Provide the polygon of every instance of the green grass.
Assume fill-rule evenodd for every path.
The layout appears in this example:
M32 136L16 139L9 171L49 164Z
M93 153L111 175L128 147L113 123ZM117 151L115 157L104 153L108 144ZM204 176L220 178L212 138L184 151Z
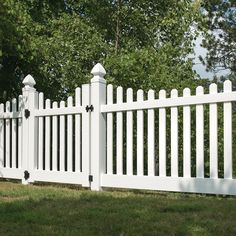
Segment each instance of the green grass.
M0 235L91 235L215 235L236 235L236 197L223 197L188 194L132 191L120 191L94 192L87 190L76 188L73 189L65 186L36 185L24 186L20 184L8 182L0 182Z

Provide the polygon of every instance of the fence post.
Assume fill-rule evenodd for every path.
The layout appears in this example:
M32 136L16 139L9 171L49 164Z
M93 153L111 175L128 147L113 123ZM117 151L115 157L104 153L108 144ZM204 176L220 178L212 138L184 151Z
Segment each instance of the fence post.
M93 105L94 109L91 113L91 174L93 177L91 184L91 190L97 191L101 190L101 174L105 173L106 143L106 116L100 112L102 104L103 106L106 102L106 81L104 78L106 72L102 65L98 62L93 68L91 72L94 76L91 80L91 105Z
M22 89L23 95L22 123L23 129L23 143L22 168L24 172L24 175L22 179L22 184L27 184L34 181L32 177L33 176L32 171L36 168L37 164L37 141L38 129L37 120L34 115L34 110L38 108L38 93L34 87L36 83L34 79L31 75L27 75L23 80L24 88Z

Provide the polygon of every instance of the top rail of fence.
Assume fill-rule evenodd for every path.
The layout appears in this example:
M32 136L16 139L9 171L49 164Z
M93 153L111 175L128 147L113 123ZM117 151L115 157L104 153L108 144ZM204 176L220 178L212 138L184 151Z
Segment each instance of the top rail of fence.
M236 91L232 92L225 92L213 94L196 95L188 97L184 97L166 98L152 100L138 101L124 103L116 104L112 104L102 105L101 108L101 112L106 113L116 112L121 111L142 110L149 109L161 108L174 107L182 106L195 105L207 104L216 103L231 102L236 101Z

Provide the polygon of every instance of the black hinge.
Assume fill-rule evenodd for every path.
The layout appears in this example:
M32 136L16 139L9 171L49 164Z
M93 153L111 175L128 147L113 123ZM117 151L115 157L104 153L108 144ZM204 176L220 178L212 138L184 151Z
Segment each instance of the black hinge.
M88 106L88 104L85 109L86 109L86 113L87 112L91 111L91 113L94 109L93 105Z
M93 176L91 175L89 175L89 182L93 182Z
M25 117L27 120L29 116L30 118L30 111L27 109L25 109Z
M24 178L25 180L29 179L30 175L30 174L27 170L25 171L24 172Z

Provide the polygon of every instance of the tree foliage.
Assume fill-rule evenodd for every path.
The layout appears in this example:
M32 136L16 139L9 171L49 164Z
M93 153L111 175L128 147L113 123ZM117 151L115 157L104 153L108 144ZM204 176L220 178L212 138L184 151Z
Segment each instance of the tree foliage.
M126 87L141 88L146 89L151 88L158 89L163 88L184 87L193 83L196 76L192 70L192 61L186 58L193 48L192 40L195 35L192 26L199 15L199 6L190 0L167 0L153 1L137 0L133 1L127 0L94 0L68 1L60 0L56 1L48 0L7 0L0 3L1 14L0 33L0 83L5 85L0 89L5 99L18 95L21 88L21 81L24 76L29 73L33 75L37 81L38 90L43 91L48 98L61 98L73 91L75 87L87 82L90 77L89 73L94 63L99 61L104 64L108 72L107 78L109 82Z
M203 42L203 46L207 48L208 52L205 62L207 66L208 70L217 71L221 70L230 69L231 73L235 74L236 70L236 4L235 0L206 0L203 5L205 18L205 39Z

